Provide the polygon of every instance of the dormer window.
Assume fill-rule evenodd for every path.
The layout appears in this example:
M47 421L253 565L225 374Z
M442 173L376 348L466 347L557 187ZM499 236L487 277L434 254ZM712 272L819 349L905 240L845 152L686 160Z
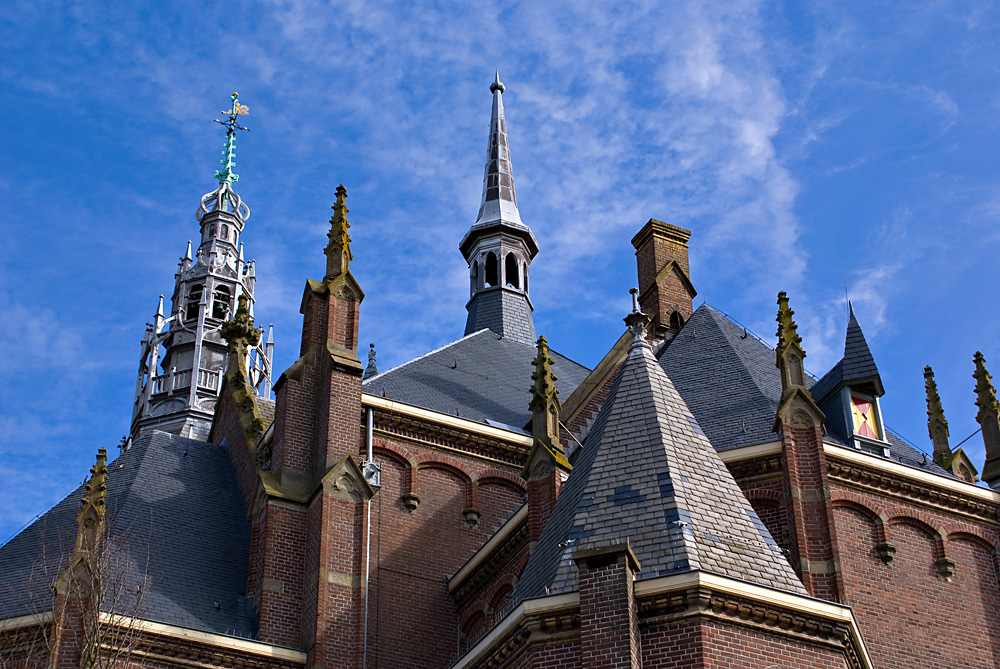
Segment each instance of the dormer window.
M854 390L849 390L852 439L853 445L860 450L884 457L888 457L889 451L881 421L881 416L877 397L864 394Z

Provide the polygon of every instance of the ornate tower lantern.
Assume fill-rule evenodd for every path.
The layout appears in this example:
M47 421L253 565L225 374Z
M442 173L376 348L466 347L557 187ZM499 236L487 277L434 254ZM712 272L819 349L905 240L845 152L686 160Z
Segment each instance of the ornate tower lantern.
M142 343L131 429L132 438L149 429L157 429L195 439L207 439L227 359L227 347L221 336L222 324L231 317L238 299L245 294L252 316L256 278L254 261L245 262L240 236L250 215L249 208L231 186L240 178L235 172L235 138L237 130L248 130L238 122L239 116L249 114L247 106L239 104L238 93L233 93L231 109L222 111L226 120L215 120L227 129L220 170L215 171L218 187L202 197L196 215L202 233L193 258L191 241L177 269L170 316L164 317L162 295L153 324L148 324ZM273 340L270 332L265 342L249 348L247 366L252 384L260 395L269 397Z

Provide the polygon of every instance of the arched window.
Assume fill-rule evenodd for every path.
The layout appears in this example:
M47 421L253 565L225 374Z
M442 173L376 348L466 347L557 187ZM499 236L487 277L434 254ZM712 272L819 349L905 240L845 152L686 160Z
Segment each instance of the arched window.
M505 258L505 279L506 285L516 288L520 287L518 262L516 256L512 253L508 253Z
M528 277L529 271L528 266L529 265L525 264L524 269L524 292L528 294Z
M212 317L220 320L225 319L231 304L231 294L228 286L222 285L216 288L213 297L213 304Z
M478 287L479 266L477 261L474 260L472 264L471 271L471 293L475 293Z
M185 311L186 320L190 321L197 320L199 311L199 306L202 298L203 288L201 285L196 285L191 287L188 294L187 305Z
M499 283L498 270L499 268L496 254L491 251L486 256L485 268L486 272L485 277L485 281L488 286L497 286Z
M671 313L669 320L669 330L675 333L679 331L682 327L684 323L684 319L678 311L675 311Z
M227 225L223 224L222 227L222 233L221 235L224 240L228 241L229 239L229 230Z
M210 237L214 237L216 232L216 228L214 224L213 224L209 226L208 235Z

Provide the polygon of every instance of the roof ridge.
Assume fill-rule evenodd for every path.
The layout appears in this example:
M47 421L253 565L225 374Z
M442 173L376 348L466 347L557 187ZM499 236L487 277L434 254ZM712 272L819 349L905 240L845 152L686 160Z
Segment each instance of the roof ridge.
M493 332L487 328L483 328L474 332L452 341L442 346L404 362L392 368L363 380L362 386L370 382L384 377L393 372L401 369L413 363L438 353L455 345L465 340L470 339L484 332ZM495 332L493 335L499 337Z

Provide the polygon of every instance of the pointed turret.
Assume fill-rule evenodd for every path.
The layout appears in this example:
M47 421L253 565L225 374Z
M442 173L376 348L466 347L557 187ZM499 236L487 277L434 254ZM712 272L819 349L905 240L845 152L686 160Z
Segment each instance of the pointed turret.
M985 366L985 361L982 353L977 351L974 358L976 368L973 375L977 382L975 389L977 397L976 403L979 408L976 418L981 427L986 453L984 468L982 474L982 478L993 490L1000 490L1000 407L990 375Z
M476 221L460 243L460 249L470 268L470 299L467 305L468 313L465 335L487 328L506 338L534 345L535 335L528 289L529 265L538 252L538 245L530 229L521 220L516 201L502 97L505 88L497 75L490 89L494 96L481 205Z

